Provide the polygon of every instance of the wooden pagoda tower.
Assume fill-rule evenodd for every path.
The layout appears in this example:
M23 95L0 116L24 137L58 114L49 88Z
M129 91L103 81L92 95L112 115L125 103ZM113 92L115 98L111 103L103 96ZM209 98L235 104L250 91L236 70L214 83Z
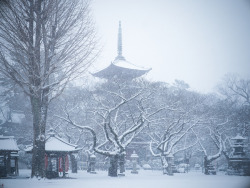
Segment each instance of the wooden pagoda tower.
M117 56L114 60L108 67L104 68L104 69L92 74L94 77L103 78L109 80L117 80L122 81L124 80L129 81L133 79L137 78L145 74L151 70L151 68L149 69L139 67L127 61L123 55L122 54L122 33L121 22L119 22L118 37Z

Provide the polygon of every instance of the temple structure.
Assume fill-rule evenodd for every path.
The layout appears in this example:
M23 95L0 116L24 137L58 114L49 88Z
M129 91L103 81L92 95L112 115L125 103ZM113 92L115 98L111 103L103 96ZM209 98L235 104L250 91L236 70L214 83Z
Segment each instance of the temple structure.
M19 174L18 165L18 153L19 149L15 140L13 136L4 136L0 135L0 177L3 177L16 176Z
M128 81L139 77L145 74L151 70L151 69L142 68L135 65L127 61L123 55L122 54L122 33L121 22L119 22L118 37L118 41L117 56L115 59L108 67L104 68L104 69L92 74L94 76L99 78L103 78L109 80L118 80L122 81L124 80Z
M77 145L76 145L69 143L57 136L55 134L53 129L49 129L49 135L45 142L45 163L46 177L49 178L58 178L61 173L62 177L65 177L69 169L69 156L71 160L72 170L73 173L75 168L76 172L77 170L77 165L76 160L74 156L74 153L76 153L83 148L78 148ZM26 149L26 152L31 153L33 146L31 146Z

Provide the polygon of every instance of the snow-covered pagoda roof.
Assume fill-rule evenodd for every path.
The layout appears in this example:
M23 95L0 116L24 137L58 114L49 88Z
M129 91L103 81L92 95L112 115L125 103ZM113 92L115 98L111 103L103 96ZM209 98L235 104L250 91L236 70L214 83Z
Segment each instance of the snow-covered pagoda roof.
M233 140L243 140L247 139L243 137L239 134L237 134L237 136L230 139Z
M45 142L45 151L48 152L72 152L70 153L76 152L82 149L83 148L78 148L78 146L67 142L54 134L53 130L51 129L48 137ZM33 146L31 146L27 148L26 151L29 152L33 149Z
M135 65L125 60L117 59L115 61L111 63L108 67L98 72L92 74L93 76L101 78L110 79L116 78L125 79L133 79L141 76L150 71L152 69L147 69L138 67Z
M0 151L19 151L19 149L17 145L16 141L13 136L6 136L0 135Z
M108 79L108 80L113 79L131 80L135 78L139 77L143 75L151 70L151 68L145 68L139 67L127 61L126 60L122 54L122 39L121 22L119 22L118 39L118 48L117 50L118 54L114 61L107 67L97 72L92 74L92 75L96 77Z

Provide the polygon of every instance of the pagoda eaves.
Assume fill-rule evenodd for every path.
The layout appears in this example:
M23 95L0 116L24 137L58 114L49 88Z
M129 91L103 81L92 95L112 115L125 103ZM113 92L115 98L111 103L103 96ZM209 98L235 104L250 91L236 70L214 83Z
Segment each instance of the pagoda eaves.
M129 62L125 60L122 60L118 59L111 63L108 67L100 71L93 74L92 75L96 77L108 79L108 80L115 79L122 79L131 80L135 78L139 77L150 71L152 69L146 69L137 67Z

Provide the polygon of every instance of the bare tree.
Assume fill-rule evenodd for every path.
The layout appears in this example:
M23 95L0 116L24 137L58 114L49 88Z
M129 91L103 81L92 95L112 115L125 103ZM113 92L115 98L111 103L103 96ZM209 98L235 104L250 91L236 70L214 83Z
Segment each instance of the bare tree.
M236 75L232 74L227 74L224 78L223 83L220 85L218 87L220 93L227 97L228 100L239 103L239 104L244 105L250 106L250 79L243 79Z
M103 87L98 91L96 90L93 96L93 101L92 106L88 111L92 113L89 117L92 121L92 126L82 126L74 122L69 113L71 110L65 110L66 114L66 117L59 117L77 128L89 130L93 136L93 151L110 158L109 176L116 177L118 168L118 159L120 166L120 172L122 173L125 171L124 166L126 148L145 126L150 118L163 109L159 108L158 109L147 107L147 103L151 98L150 92L147 88L131 87L124 84L113 84L109 83L107 87Z
M12 84L10 79L6 78L4 75L0 74L0 125L5 123L10 119L8 110L9 111L10 111L9 106L9 102L11 97L13 96L14 92L13 93L14 88L13 84Z
M184 145L183 146L182 142L186 136L192 137L192 134L190 134L191 130L195 126L199 123L198 119L193 120L184 113L185 114L181 114L178 118L176 117L171 117L173 114L166 118L162 117L160 120L161 122L156 123L157 127L158 130L154 129L155 131L148 135L151 137L150 150L154 157L160 157L162 165L163 173L164 174L171 175L173 174L172 169L172 164L173 164L171 160L173 160L174 154L178 153L178 152L186 150L192 147L197 144L196 138L192 139L192 142ZM155 150L159 151L156 153L153 151ZM173 113L177 113L179 112L175 112Z
M95 57L95 49L96 45L94 28L89 13L89 1L81 0L74 0L70 1L66 0L12 0L14 1L3 0L0 9L0 62L1 66L0 71L18 85L29 96L31 104L33 117L33 147L32 170L31 176L45 177L44 163L45 147L45 132L48 106L50 101L62 93L68 82L74 79L84 72L91 64Z
M223 153L227 160L229 159L229 154L228 147L226 147L226 144L230 145L230 139L229 135L231 135L227 132L231 132L234 127L230 127L229 125L230 123L228 119L221 123L219 123L220 119L211 119L209 123L204 123L204 126L197 127L198 130L195 131L195 128L192 128L193 133L195 134L198 140L198 142L202 152L204 153L204 173L208 175L209 173L209 167L213 161L219 158Z
M199 124L203 119L203 112L202 108L205 97L197 93L188 91L184 83L180 81L172 87L162 85L161 87L157 86L155 94L154 99L151 103L157 105L161 104L165 106L165 109L159 113L157 115L154 119L150 119L150 128L149 135L151 139L150 147L151 153L156 157L160 157L162 165L163 173L168 175L172 175L172 160L175 154L179 152L184 151L190 148L196 144L197 140L191 130L195 126ZM187 137L192 141L184 143L182 143L188 140Z
M236 134L239 134L245 137L247 137L249 143L250 139L250 81L249 77L245 79L238 75L234 74L227 74L224 78L222 83L218 86L218 89L219 93L223 95L224 103L229 107L230 111L230 116L228 116L228 117L234 126L235 128L230 135L231 136L236 136Z

